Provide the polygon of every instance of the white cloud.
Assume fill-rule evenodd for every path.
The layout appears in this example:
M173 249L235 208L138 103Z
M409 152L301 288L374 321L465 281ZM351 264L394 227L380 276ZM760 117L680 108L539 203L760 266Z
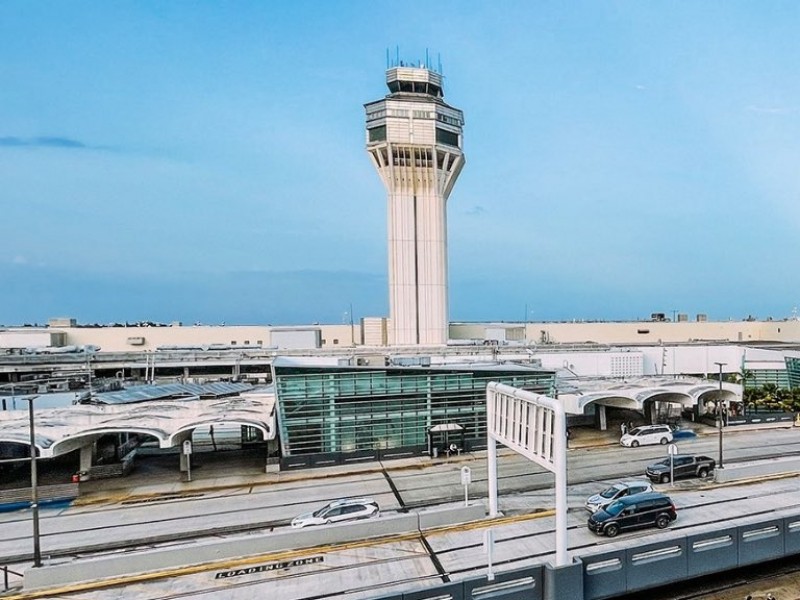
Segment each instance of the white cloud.
M764 114L792 114L797 112L798 108L789 106L781 107L783 106L764 106L750 105L746 107L746 110L753 112Z

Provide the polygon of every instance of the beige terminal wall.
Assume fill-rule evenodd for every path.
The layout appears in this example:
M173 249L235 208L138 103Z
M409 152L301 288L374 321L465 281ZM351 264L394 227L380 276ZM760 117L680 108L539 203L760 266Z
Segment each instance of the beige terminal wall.
M559 344L592 342L609 344L666 343L697 341L718 341L741 342L766 341L800 342L800 321L733 321L711 322L605 322L589 323L585 322L553 323L450 323L450 339L486 339L486 331L505 327L511 329L526 327L526 339L533 343L550 343Z
M265 326L170 326L166 327L98 327L58 328L67 333L68 345L95 345L100 347L102 352L120 352L155 351L159 346L178 345L201 345L220 344L233 345L232 341L242 347L261 345L265 347L270 345L270 328ZM144 344L138 344L138 338L144 338Z
M57 328L67 334L67 345L95 345L100 347L102 352L143 352L154 351L161 346L207 346L213 344L229 345L244 349L255 346L266 348L274 345L271 338L271 326L169 326L165 327L91 327ZM318 328L322 331L322 348L348 347L361 344L361 325L353 323L353 327L349 324L335 325L316 325L304 326L303 329ZM275 328L286 331L286 327Z
M800 320L783 321L669 322L581 323L454 323L450 325L450 340L487 340L487 331L495 336L500 328L509 328L509 334L505 339L517 341L517 332L524 327L530 343L541 344L543 336L547 343L562 344L593 342L604 344L638 344L677 343L699 341L758 342L775 341L800 343ZM56 331L66 333L65 345L99 345L104 352L123 352L154 351L160 346L179 345L208 345L212 344L235 345L242 348L260 345L265 348L273 345L269 326L170 326L165 327L58 327ZM348 324L308 325L303 328L320 327L324 348L329 349L362 345L361 323L354 323L352 327ZM144 338L142 344L138 344L138 338Z

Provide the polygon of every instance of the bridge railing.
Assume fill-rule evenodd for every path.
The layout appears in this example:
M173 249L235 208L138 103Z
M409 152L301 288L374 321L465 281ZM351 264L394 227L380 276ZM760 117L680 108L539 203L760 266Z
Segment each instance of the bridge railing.
M608 544L613 549L577 557L570 566L554 568L548 564L497 573L494 581L487 581L486 575L390 595L376 596L370 600L558 600L566 598L573 600L602 600L702 576L733 570L737 568L800 554L800 510L775 514L769 517L739 519L729 526L700 532L696 527L686 531L664 532L663 539L630 547L630 540Z

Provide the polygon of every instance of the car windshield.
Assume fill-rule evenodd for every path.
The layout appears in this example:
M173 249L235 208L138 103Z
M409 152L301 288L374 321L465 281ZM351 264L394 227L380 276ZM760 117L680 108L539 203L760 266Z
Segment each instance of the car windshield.
M629 434L633 436L639 435L643 432L643 428L638 427L629 431Z
M332 506L330 505L326 505L310 514L315 517L319 517Z
M616 516L624 509L625 505L624 503L619 501L615 501L605 508L605 511L612 516Z
M604 498L612 498L622 489L615 485L603 490L599 495Z

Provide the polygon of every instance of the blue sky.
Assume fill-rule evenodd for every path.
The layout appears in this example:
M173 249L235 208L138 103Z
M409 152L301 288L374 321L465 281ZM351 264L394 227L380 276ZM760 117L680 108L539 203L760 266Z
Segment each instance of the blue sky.
M388 313L385 192L364 151L364 103L385 96L386 49L397 47L406 61L441 54L447 102L465 111L466 166L448 203L451 320L523 320L547 320L644 318L655 312L707 313L712 319L786 317L800 301L794 265L800 250L800 40L800 4L793 2L373 2L35 2L6 0L0 11L0 323L42 322L63 314L88 322L149 320L279 324L341 321L352 303L355 318Z

